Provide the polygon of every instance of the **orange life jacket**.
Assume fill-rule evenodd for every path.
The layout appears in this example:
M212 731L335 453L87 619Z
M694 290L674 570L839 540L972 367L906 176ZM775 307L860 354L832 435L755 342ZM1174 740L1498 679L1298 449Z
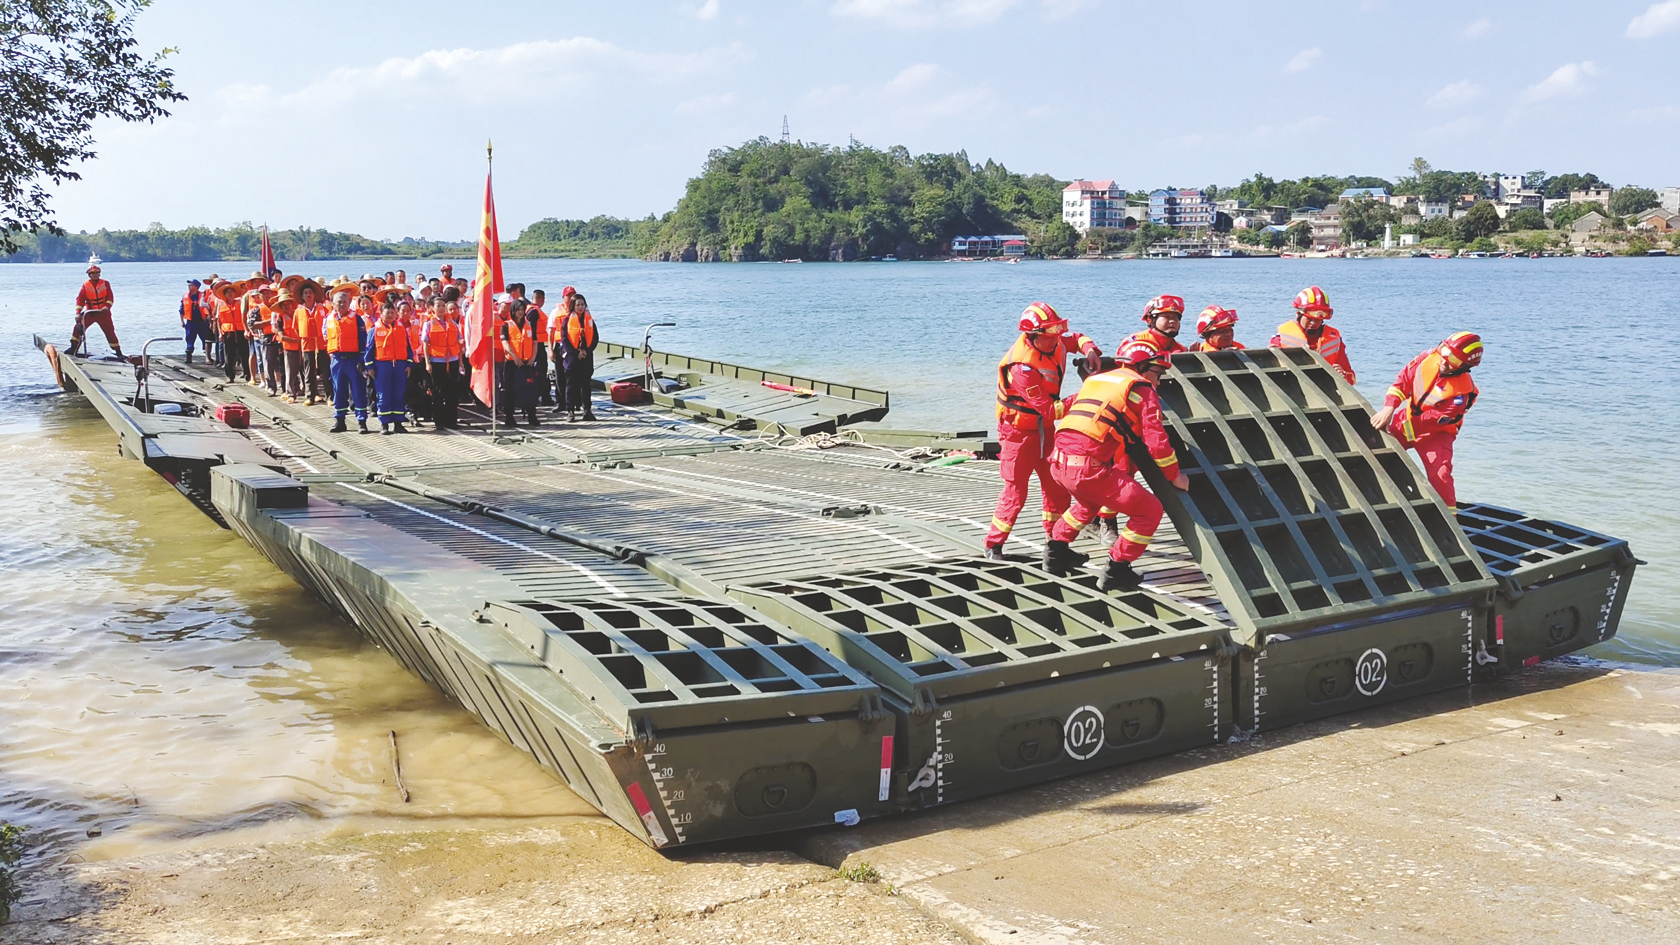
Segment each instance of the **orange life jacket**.
M1298 321L1292 319L1279 326L1272 345L1279 347L1301 347L1316 351L1340 369L1350 384L1355 383L1355 375L1348 360L1342 338L1338 330L1326 323L1322 325L1321 331L1316 345L1312 343Z
M428 357L435 361L444 361L458 359L462 353L459 327L445 316L430 319L426 331L426 343Z
M1105 450L1112 445L1122 449L1127 441L1140 441L1142 393L1136 388L1151 386L1149 381L1129 368L1119 368L1086 378L1065 416L1056 425L1057 432L1072 430L1083 434L1098 442Z
M1468 371L1453 375L1444 374L1442 360L1438 352L1432 351L1425 355L1414 376L1411 391L1407 392L1408 404L1406 409L1400 412L1400 430L1405 442L1414 442L1419 434L1438 432L1456 432L1480 392Z
M998 367L996 416L1000 425L1007 425L1022 431L1040 430L1043 421L1038 411L1032 407L1020 391L1015 390L1012 368L1018 364L1025 365L1038 374L1052 401L1058 400L1065 370L1063 352L1059 346L1055 355L1046 355L1033 346L1026 335L1022 333L1000 361Z
M358 335L359 317L353 312L348 312L341 317L335 312L326 316L326 333L327 351L334 353L356 353L360 351L358 344Z
M258 304L248 313L248 322L256 333L260 335L272 334L274 330L271 311L267 306Z
M90 280L85 281L77 299L81 306L81 310L90 312L111 310L114 298L110 283L104 279Z
M1241 350L1246 348L1243 344L1234 340L1228 348L1217 348L1210 345L1208 341L1204 340L1197 341L1190 346L1188 350L1192 352L1217 351L1220 350Z
M549 315L538 307L533 305L527 310L536 314L534 333L534 340L539 343L547 343L549 339Z
M571 347L576 351L583 351L596 343L596 329L591 315L587 312L571 314L566 320L565 327L567 339Z
M514 358L523 361L528 361L534 358L535 350L534 335L521 329L519 322L511 319L505 323L504 328L509 346Z
M409 336L410 346L411 351L420 351L422 343L422 327L421 320L411 316L406 323Z
M408 330L402 325L388 326L382 323L373 328L372 346L374 353L374 359L380 361L397 361L408 360L410 351Z
M303 307L296 303L292 303L292 310L288 312L282 309L273 311L273 325L284 350L299 351L302 347L302 340L297 328L297 319L303 311Z
M196 298L189 293L183 295L180 307L181 325L186 326L191 320L206 320L208 305L203 294Z
M224 334L240 331L242 327L239 322L239 312L237 306L222 300L218 299L215 305L216 315L220 331Z

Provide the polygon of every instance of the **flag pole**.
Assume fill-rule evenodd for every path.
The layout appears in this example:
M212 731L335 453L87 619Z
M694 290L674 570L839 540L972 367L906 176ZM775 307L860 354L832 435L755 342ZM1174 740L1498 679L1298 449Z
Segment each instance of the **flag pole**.
M491 398L490 408L492 413L492 444L499 440L499 417L496 403L499 384L499 364L500 332L498 328L491 333L489 367L492 375L490 380ZM493 279L490 287L492 291L486 295L487 303L492 308L485 315L485 322L493 326L494 284ZM493 141L487 139L487 178L493 179Z

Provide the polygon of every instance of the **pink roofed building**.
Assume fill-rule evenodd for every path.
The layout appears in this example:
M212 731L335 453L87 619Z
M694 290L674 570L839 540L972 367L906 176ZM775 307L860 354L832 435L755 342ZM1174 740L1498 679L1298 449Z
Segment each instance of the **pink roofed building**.
M1123 228L1126 224L1125 192L1116 186L1114 180L1074 180L1064 188L1062 219L1082 234L1093 228Z

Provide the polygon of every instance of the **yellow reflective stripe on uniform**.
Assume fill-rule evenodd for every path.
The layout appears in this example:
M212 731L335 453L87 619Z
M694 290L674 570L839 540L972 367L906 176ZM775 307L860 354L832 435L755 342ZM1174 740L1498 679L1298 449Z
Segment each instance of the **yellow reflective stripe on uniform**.
M1140 393L1134 390L1128 393L1128 399L1133 403L1141 403L1142 398Z
M1042 512L1042 518L1044 522L1051 522L1057 517L1056 513L1046 510Z
M1075 516L1071 508L1061 516L1063 522L1076 531L1084 528L1087 522L1081 520Z
M1098 512L1098 517L1107 518L1113 518L1117 513L1118 510L1106 507L1101 507Z
M1396 386L1391 385L1387 393L1403 400L1407 398L1407 395L1405 391Z
M1146 545L1150 544L1154 536L1141 534L1128 528L1120 528L1120 536L1122 540L1141 545Z
M999 531L1006 533L1012 531L1013 523L1006 522L995 516L992 518L992 526Z
M1175 464L1178 462L1174 451L1170 451L1164 455L1155 459L1158 466L1163 469Z

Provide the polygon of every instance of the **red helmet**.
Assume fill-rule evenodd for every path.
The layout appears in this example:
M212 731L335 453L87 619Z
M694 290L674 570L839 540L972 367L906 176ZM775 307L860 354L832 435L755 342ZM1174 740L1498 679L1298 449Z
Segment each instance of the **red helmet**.
M1328 319L1332 317L1333 310L1324 291L1319 286L1311 286L1301 291L1294 299L1294 308L1298 313L1311 314L1321 319Z
M1134 340L1122 345L1115 358L1116 365L1120 367L1128 367L1140 373L1150 367L1158 365L1163 369L1171 366L1171 356L1165 352L1146 342Z
M1196 328L1199 335L1205 336L1213 331L1233 327L1238 321L1237 311L1214 305L1210 305L1201 312L1197 321Z
M1066 331L1068 324L1047 302L1035 301L1027 306L1020 317L1019 330L1025 333L1038 333L1058 335Z
M1150 300L1146 305L1143 311L1142 320L1145 324L1150 324L1156 315L1163 312L1173 312L1182 316L1185 310L1185 305L1182 298L1174 295L1159 295Z
M1484 350L1480 336L1472 332L1462 331L1450 336L1439 345L1437 352L1450 370L1470 369L1480 363Z

